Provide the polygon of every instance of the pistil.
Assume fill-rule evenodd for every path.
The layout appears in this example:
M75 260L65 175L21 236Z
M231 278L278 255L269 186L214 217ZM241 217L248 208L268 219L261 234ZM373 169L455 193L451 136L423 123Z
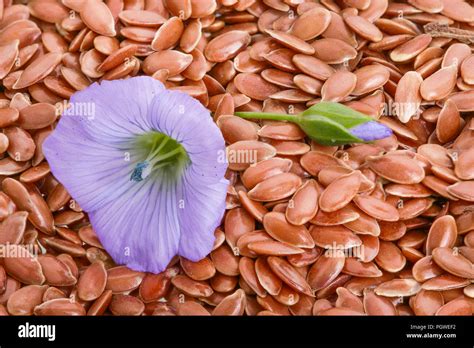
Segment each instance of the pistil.
M144 160L137 163L134 168L131 175L130 180L136 182L142 181L148 177L153 173L170 176L177 178L182 170L189 162L189 158L183 146L175 140L170 137L158 132L152 132L147 134L140 136L136 142L135 147L138 153L138 156L143 158L143 154L148 152Z

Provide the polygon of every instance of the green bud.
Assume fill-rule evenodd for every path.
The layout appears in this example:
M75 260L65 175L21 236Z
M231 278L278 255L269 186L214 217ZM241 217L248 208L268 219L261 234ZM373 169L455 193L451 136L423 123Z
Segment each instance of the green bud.
M296 124L312 139L323 145L340 145L363 142L363 140L351 134L348 128L353 127L372 120L372 119L339 103L329 102L321 102L311 107L305 111L297 115L247 112L237 112L236 115L240 117L254 119L266 119L292 122Z

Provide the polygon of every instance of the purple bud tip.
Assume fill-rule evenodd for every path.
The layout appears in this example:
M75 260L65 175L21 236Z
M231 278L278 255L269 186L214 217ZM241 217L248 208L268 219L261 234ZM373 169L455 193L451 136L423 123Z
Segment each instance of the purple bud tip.
M370 121L357 126L350 129L351 134L365 141L371 141L381 139L388 137L392 134L392 130L386 126L382 124L375 121Z

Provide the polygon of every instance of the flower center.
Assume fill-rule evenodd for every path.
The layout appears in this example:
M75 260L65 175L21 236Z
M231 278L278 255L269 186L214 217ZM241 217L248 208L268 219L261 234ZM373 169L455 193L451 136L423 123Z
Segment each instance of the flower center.
M183 146L177 141L163 133L152 131L137 137L134 143L134 148L139 162L135 165L130 178L131 181L139 182L150 176L154 178L164 177L175 180L179 178L183 170L190 162L189 156Z

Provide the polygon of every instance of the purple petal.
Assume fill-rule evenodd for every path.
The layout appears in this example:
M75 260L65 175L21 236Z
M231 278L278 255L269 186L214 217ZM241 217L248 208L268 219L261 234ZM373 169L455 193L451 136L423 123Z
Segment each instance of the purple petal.
M154 119L153 126L160 131L170 135L184 146L190 158L191 163L186 170L180 186L181 198L181 204L178 210L180 227L182 234L179 245L179 254L192 261L198 261L207 255L212 249L214 241L214 234L209 234L220 224L225 208L225 203L228 181L223 179L227 166L224 156L225 143L218 128L202 105L194 99L185 94L177 92L165 91L153 101L150 111L154 114L162 117ZM178 109L181 117L177 118L174 113Z
M148 107L154 97L165 89L160 82L150 78L138 78L116 81L105 81L100 84L95 83L83 91L75 93L71 99L71 104L82 108L74 108L73 111L83 111L84 107L94 109L94 114L75 112L62 116L55 130L44 142L42 148L54 175L68 190L72 196L85 211L93 211L108 202L116 199L126 192L128 179L127 175L133 166L132 160L128 161L129 145L130 140L137 134L142 134L149 130L149 125L147 121Z
M381 139L388 137L392 134L392 130L386 126L382 124L375 121L370 121L357 126L350 129L351 134L365 141L371 141Z
M152 128L164 133L168 135L180 143L185 149L190 157L192 165L188 169L198 181L212 183L219 182L224 175L227 168L227 162L222 158L225 148L225 142L219 129L213 121L206 109L196 100L186 94L181 92L165 90L158 97L154 99L150 107L149 120L150 118Z
M113 201L97 210L89 213L90 220L102 243L107 251L117 264L124 264L133 270L157 273L162 272L177 253L181 234L177 214L176 187L166 187L160 183L156 182L151 185L137 186L133 187L120 199Z
M190 175L186 175L183 185L184 201L184 208L179 211L179 220L182 234L179 245L179 254L192 261L196 262L205 257L212 249L215 239L214 234L208 234L210 230L214 231L220 224L225 211L225 203L228 181L224 179L213 185L197 185L195 179Z

